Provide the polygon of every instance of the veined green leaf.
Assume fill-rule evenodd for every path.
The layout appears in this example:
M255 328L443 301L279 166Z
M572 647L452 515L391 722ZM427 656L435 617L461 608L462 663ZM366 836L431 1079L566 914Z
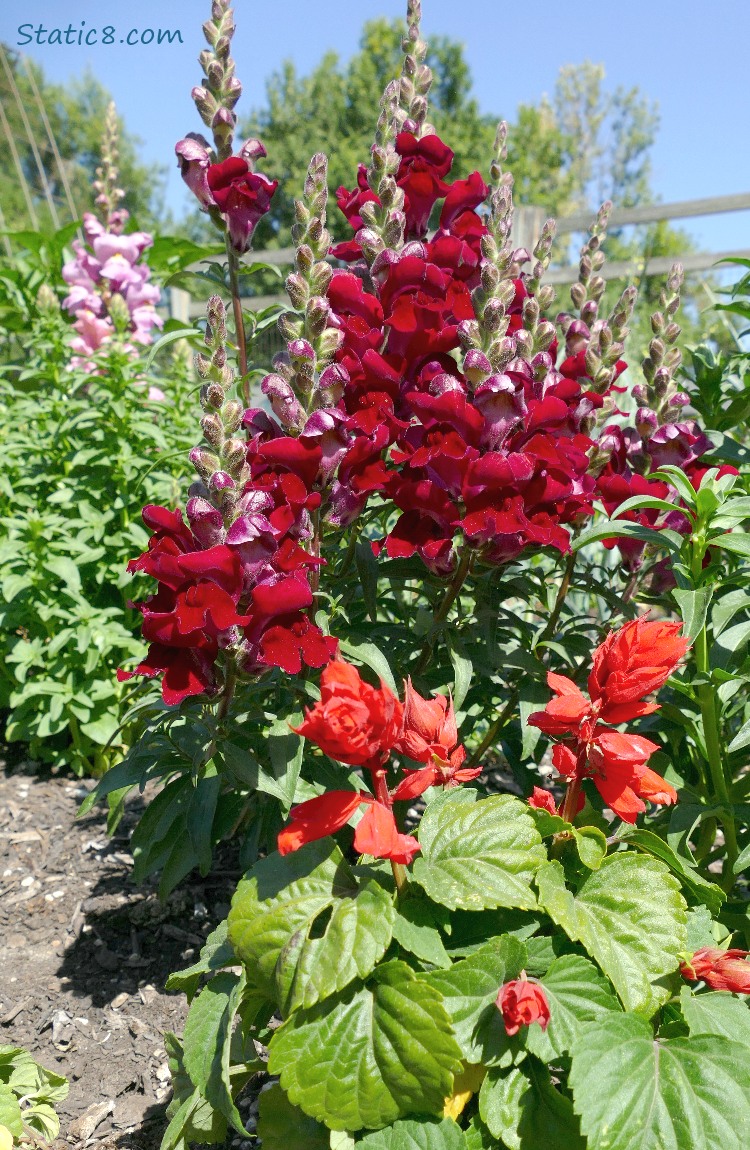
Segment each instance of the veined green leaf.
M564 872L559 862L550 862L540 869L537 879L542 905L573 941L580 941L613 983L625 1008L650 1016L669 996L669 988L663 983L664 976L677 968L686 945L686 905L680 893L678 882L661 861L632 853L618 853L605 859L600 869L588 875L575 895L565 887Z
M421 821L419 835L422 853L415 861L413 871L415 879L435 901L453 909L477 910L500 907L534 908L536 901L530 885L536 871L547 856L533 820L524 804L509 795L497 795L477 801L477 792L469 789L446 791L428 806Z
M269 1073L280 1075L281 1084L294 1105L334 1129L349 1130L380 1128L409 1113L442 1114L445 1099L450 1093L454 1074L460 1070L460 1050L452 1034L450 1021L438 992L417 978L406 964L396 961L380 967L372 985L351 988L308 1009L297 1010L275 1033L269 1047Z
M573 1047L570 1080L576 1108L589 1150L718 1150L745 1150L750 1142L750 1060L739 1056L734 1044L717 1035L707 1034L675 1039L655 1039L649 1022L633 1014L612 1015L587 1026Z

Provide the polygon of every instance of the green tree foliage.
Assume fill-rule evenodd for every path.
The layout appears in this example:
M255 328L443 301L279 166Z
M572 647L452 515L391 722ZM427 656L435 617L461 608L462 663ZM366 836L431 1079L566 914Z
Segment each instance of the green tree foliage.
M111 97L104 85L89 71L66 87L48 82L41 67L0 44L0 204L2 208L0 227L10 230L38 228L49 232L93 209L93 181L99 160L104 113ZM143 228L164 221L163 193L165 169L146 164L139 158L140 140L129 133L120 122L120 175L126 194L123 203Z

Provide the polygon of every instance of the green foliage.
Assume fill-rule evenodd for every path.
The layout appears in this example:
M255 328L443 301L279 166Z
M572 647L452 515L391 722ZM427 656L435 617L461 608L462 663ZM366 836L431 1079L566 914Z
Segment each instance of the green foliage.
M573 1048L571 1083L576 1111L581 1117L581 1127L590 1150L712 1150L717 1146L738 1150L745 1146L750 1132L750 1071L743 1046L738 1047L715 1035L706 1034L683 1038L654 1038L650 1024L634 1015L613 1015L590 1025Z
M127 561L142 550L148 540L139 515L144 502L176 502L193 433L191 384L181 362L172 360L168 375L155 377L166 399L150 401L139 363L114 343L101 357L95 374L69 367L68 324L53 306L38 304L38 288L49 279L55 284L69 229L49 239L26 237L27 257L8 266L0 297L8 314L16 316L15 346L7 349L10 360L0 370L0 438L3 444L3 469L0 478L0 639L3 671L0 677L0 705L11 710L5 738L28 743L33 757L87 774L101 774L126 748L133 733L126 718L131 690L116 682L115 671L139 653L138 616L126 605Z
M68 1093L68 1083L66 1078L44 1068L24 1049L10 1045L0 1045L0 1134L4 1126L16 1140L25 1137L40 1139L46 1142L53 1142L59 1134L60 1124L54 1106L66 1098Z

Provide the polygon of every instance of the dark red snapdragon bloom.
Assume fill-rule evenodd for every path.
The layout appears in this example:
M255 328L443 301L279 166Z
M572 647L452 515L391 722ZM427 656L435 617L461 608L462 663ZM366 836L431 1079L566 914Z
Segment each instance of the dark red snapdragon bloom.
M496 1006L501 1013L507 1034L512 1037L517 1034L522 1027L536 1023L545 1031L550 1022L550 1009L544 989L537 983L522 977L502 985L497 995Z

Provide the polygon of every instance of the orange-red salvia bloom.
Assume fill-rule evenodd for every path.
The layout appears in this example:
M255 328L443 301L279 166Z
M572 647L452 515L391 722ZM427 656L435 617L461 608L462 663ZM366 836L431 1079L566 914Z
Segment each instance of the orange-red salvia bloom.
M458 734L453 701L441 695L425 700L414 688L408 678L405 684L405 698L402 733L393 748L414 760L428 764L423 770L409 770L407 775L398 785L391 796L394 801L412 799L422 794L429 786L439 785L453 787L476 778L482 771L482 767L468 768L461 767L467 755L463 746L457 746Z
M553 749L553 764L561 774L571 780L590 777L607 805L622 819L632 823L646 808L644 799L659 804L674 803L678 797L674 788L646 765L658 745L641 736L615 731L603 724L620 724L659 709L657 704L643 701L643 695L661 686L675 669L689 642L677 634L681 625L639 619L610 634L594 653L589 683L590 700L567 676L548 673L548 683L555 695L544 711L532 713L528 722L554 737L566 740Z
M682 963L679 971L687 981L703 981L715 990L723 990L741 994L750 994L750 964L746 960L750 952L738 949L701 948L695 952L690 960Z
M630 704L661 688L678 665L689 645L689 641L680 635L681 623L657 621L640 618L626 624L616 632L612 632L595 651L588 683L589 694L593 702L603 700L610 714L601 713L603 721L618 723L635 716L612 717L612 712L617 706Z
M369 806L355 830L354 847L359 853L389 859L395 862L408 863L419 850L419 845L413 837L399 833L391 810L365 792L343 791L330 791L293 807L290 813L290 823L279 833L277 844L280 855L286 855L299 849L305 844L327 836L342 828L364 802Z
M325 667L321 676L321 700L306 712L305 719L295 731L317 745L334 760L353 766L378 765L386 759L401 731L403 719L403 705L383 683L376 689L363 680L355 667L337 658Z
M523 978L517 980L513 980L503 985L497 994L496 1005L502 1015L506 1032L510 1036L517 1034L521 1027L537 1022L544 1031L550 1022L549 1004L542 986Z

